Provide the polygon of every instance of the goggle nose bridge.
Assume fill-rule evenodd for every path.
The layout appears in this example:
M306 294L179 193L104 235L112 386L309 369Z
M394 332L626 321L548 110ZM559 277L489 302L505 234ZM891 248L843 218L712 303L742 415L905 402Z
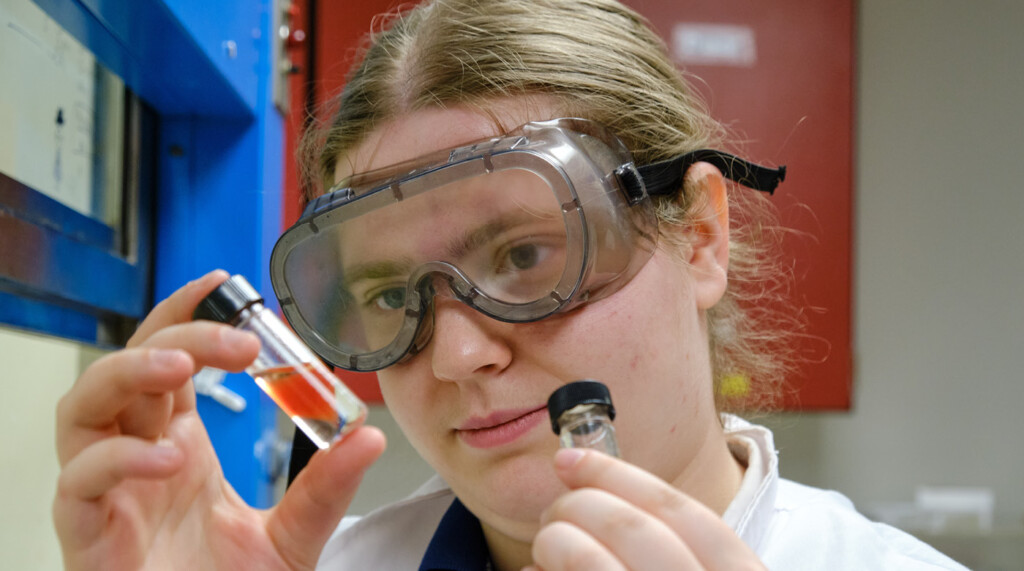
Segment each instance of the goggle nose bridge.
M453 299L489 317L502 320L502 316L487 310L486 304L497 302L475 286L470 278L456 266L448 262L432 261L421 265L411 274L408 283L409 290L416 291L418 300L408 302L418 304L420 308L407 307L407 315L433 313L434 309L434 299L439 296ZM479 301L486 301L482 305Z
M497 317L488 312L473 301L480 297L488 298L455 266L447 262L433 261L421 265L410 277L408 287L418 295L410 296L406 311L406 319L416 319L413 335L405 355L397 362L404 362L424 349L432 338L434 321L435 298L439 296L448 296L483 314L493 318Z
M408 283L409 290L415 290L427 299L426 303L432 304L432 298L443 294L438 291L437 284L440 283L446 286L442 289L451 292L452 296L464 303L480 295L479 290L474 286L469 278L456 266L448 262L438 261L431 261L421 265L410 275Z

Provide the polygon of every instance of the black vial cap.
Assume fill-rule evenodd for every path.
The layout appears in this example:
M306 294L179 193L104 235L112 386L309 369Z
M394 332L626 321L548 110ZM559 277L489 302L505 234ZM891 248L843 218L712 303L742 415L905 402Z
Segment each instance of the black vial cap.
M232 323L243 310L256 303L262 303L264 299L243 276L236 274L224 282L202 300L198 305L193 314L193 320L208 320L226 323Z
M614 420L615 412L609 391L604 384L593 380L581 380L564 385L552 393L548 401L548 409L553 431L556 435L560 433L558 420L564 412L580 404L597 404L607 406L609 418Z

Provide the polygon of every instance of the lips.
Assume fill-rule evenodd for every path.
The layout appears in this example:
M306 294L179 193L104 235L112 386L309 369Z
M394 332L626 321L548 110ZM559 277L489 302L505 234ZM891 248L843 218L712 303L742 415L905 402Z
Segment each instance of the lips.
M533 408L498 411L483 417L475 417L471 418L458 427L456 431L460 439L471 447L478 448L490 448L514 442L545 420L547 415L546 405Z

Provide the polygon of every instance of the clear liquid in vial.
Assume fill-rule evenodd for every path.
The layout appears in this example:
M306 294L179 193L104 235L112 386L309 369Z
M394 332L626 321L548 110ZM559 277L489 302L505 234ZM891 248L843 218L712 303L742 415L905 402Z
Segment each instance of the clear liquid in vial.
M587 448L601 451L612 456L620 457L614 428L607 416L596 412L597 407L590 405L581 405L565 413L561 418L561 430L559 434L561 446L568 448Z

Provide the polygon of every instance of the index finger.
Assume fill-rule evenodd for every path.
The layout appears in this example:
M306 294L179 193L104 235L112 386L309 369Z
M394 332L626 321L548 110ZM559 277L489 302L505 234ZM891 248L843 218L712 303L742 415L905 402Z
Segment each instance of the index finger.
M127 342L126 347L133 347L139 345L157 331L171 325L191 321L193 312L201 300L229 277L227 271L216 269L180 288L156 305Z
M688 546L705 567L715 569L739 568L757 556L715 512L660 478L636 466L604 454L582 449L561 449L556 455L555 464L558 475L569 488L576 489L589 487L603 490L619 497L656 517L670 527Z

